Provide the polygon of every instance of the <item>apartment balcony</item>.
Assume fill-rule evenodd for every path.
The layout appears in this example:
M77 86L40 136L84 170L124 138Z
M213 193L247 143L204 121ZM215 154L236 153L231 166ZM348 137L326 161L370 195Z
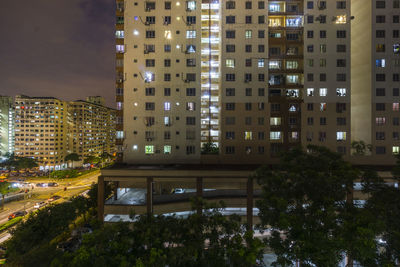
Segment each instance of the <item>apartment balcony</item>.
M300 74L304 73L304 70L299 68L297 69L292 69L282 68L276 69L276 68L274 69L270 69L267 71L271 74L281 74L279 73L286 74L298 74L296 73Z

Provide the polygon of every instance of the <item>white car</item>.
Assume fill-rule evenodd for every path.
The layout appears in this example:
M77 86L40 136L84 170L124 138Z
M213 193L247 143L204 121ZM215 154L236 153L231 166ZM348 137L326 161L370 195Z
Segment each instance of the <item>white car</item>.
M173 192L175 194L180 194L185 193L185 189L181 188L175 188Z
M41 202L37 202L34 206L35 209L38 209L46 205L47 204L43 201Z

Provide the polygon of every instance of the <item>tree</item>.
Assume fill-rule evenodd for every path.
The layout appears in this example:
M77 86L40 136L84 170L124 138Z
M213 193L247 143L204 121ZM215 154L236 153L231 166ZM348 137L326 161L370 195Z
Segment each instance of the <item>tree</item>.
M263 191L261 199L257 204L260 210L260 219L264 228L271 227L271 236L265 241L277 255L277 265L288 266L297 261L303 266L337 266L342 258L342 253L346 253L349 258L364 262L373 261L376 252L375 233L374 228L369 230L371 216L353 205L351 196L354 180L362 174L342 159L340 155L322 147L308 146L307 152L300 148L296 148L284 154L277 169L263 167L256 172L256 177L262 186ZM347 197L352 201L346 201Z
M112 160L112 155L108 154L110 153L104 152L100 155L101 164L103 168L104 164L104 162L106 162L110 160L111 158Z
M10 183L8 182L0 182L0 192L2 195L2 205L1 209L4 210L5 199L5 195L9 192Z
M204 143L202 147L201 153L204 154L217 154L219 153L219 149L215 143L209 142L208 143Z
M80 156L76 153L72 153L68 154L65 158L66 163L67 162L71 161L72 163L72 168L74 168L74 161L78 161L80 160Z
M372 186L366 187L365 191L370 194L370 196L366 204L366 209L371 212L379 223L379 234L380 246L378 258L378 262L380 266L397 266L400 262L400 189L386 184L382 179L378 179ZM400 182L400 155L395 155L397 161L395 166L392 170L393 180L398 183Z
M64 254L63 258L55 260L59 266L172 266L247 266L254 266L257 259L262 259L263 246L261 241L254 237L251 231L247 232L241 221L240 216L227 217L222 215L218 206L201 214L192 214L185 218L179 218L175 216L163 216L145 215L139 216L134 223L118 223L105 226L84 237L81 247L76 252Z
M96 164L100 162L100 158L93 155L89 155L85 157L84 162L86 164L90 163L91 164Z
M367 144L363 141L353 141L351 144L352 149L356 151L353 152L353 155L366 155L366 154L367 149L370 153L372 150L372 146L371 144Z
M17 157L17 160L16 169L31 169L39 166L35 160L36 159L25 157Z

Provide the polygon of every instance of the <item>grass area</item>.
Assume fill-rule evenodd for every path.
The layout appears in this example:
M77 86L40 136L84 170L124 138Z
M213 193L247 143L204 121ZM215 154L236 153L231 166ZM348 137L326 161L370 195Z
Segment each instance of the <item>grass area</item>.
M5 223L0 225L0 232L4 231L15 225L20 222L23 218L24 217L17 217Z

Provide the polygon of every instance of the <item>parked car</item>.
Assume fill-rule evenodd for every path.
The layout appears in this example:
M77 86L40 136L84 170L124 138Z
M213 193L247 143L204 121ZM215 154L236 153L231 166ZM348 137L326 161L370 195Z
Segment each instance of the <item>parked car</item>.
M48 199L48 202L52 202L57 200L61 198L61 196L55 195L51 197Z
M48 187L57 187L58 185L58 183L53 182L49 182L51 183L48 183Z
M185 193L185 189L181 188L177 188L173 189L173 192L172 193L176 194L180 194Z
M36 187L47 187L48 186L47 183L38 183L37 182Z
M41 202L37 202L34 206L35 209L38 209L46 205L47 204L43 201Z
M26 211L18 211L14 213L13 213L8 216L8 220L15 219L13 218L25 216L27 213Z

